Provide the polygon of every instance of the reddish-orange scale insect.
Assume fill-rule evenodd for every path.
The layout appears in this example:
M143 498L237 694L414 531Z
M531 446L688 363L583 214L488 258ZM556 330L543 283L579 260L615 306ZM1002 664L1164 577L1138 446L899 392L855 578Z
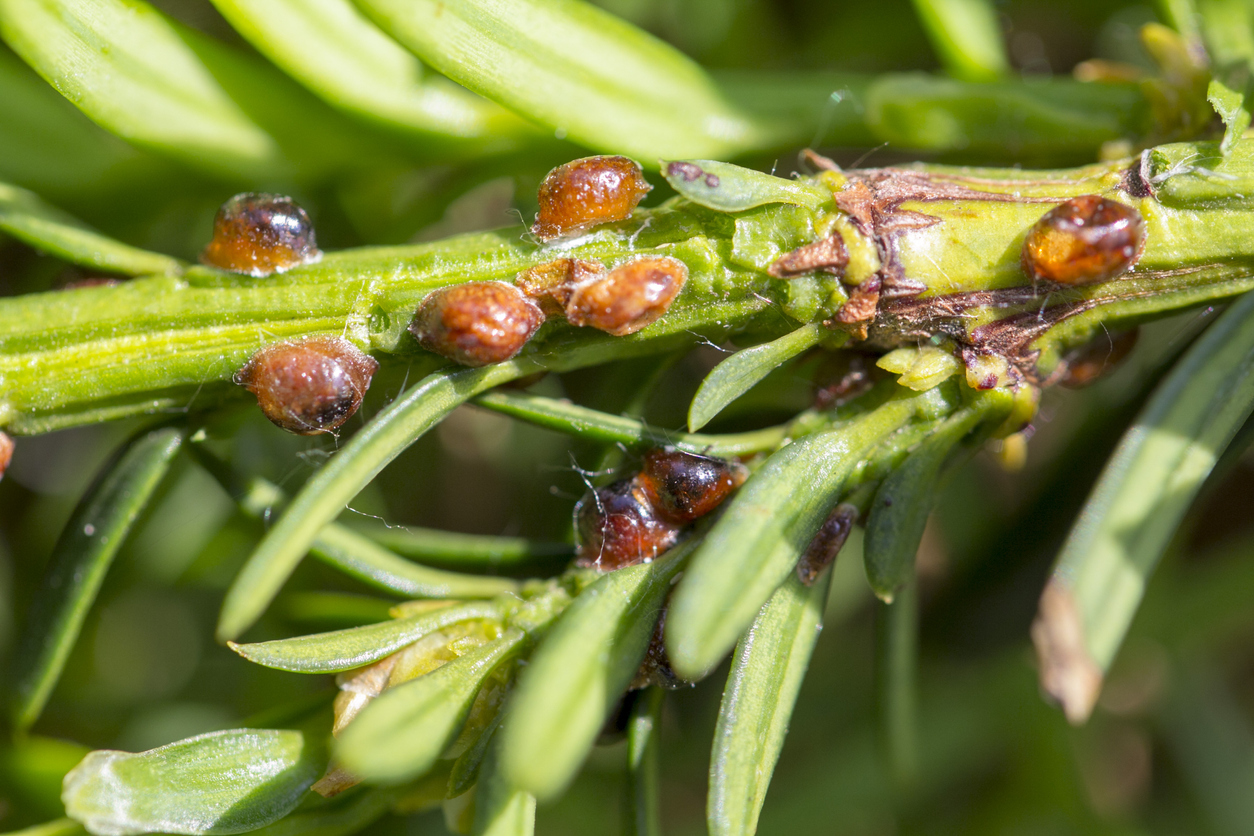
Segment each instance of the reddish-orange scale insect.
M2 479L10 463L15 447L14 439L6 433L0 431L0 477Z
M679 293L687 279L688 270L685 264L672 257L640 257L620 265L602 276L585 281L574 288L566 305L566 317L570 323L579 326L590 326L617 336L632 334L651 324L664 314Z
M1066 201L1048 212L1032 227L1024 243L1021 256L1021 267L1030 278L1068 285L1079 285L1107 281L1123 274L1135 264L1145 244L1145 223L1138 210L1133 207L1095 195L1084 195Z
M424 348L466 366L479 366L506 361L516 356L544 322L545 317L539 306L513 285L502 282L469 282L432 291L423 301L409 327L410 331Z
M1066 369L1059 382L1063 386L1070 388L1082 388L1096 381L1121 362L1129 354L1136 344L1140 332L1136 328L1111 335L1100 334L1086 345L1070 353L1065 359Z
M333 431L342 425L357 411L378 367L378 362L344 339L320 336L273 344L260 349L235 376L235 382L246 387L257 396L259 406L267 418L280 427L297 434L308 435Z
M575 521L580 543L576 565L610 571L651 560L667 550L677 541L681 528L660 518L636 479L628 479L597 489L586 495L575 507Z
M215 217L213 238L201 255L201 261L209 266L259 277L285 271L322 258L317 246L313 226L306 212L289 197L264 193L243 193L233 197L222 206Z
M711 512L744 482L748 472L742 465L717 458L664 449L655 449L645 455L642 470L638 479L651 505L662 518L676 525L686 525Z
M594 156L576 160L554 168L544 179L538 191L539 211L532 232L542 240L547 241L585 232L599 225L627 219L652 187L644 178L640 165L625 156Z

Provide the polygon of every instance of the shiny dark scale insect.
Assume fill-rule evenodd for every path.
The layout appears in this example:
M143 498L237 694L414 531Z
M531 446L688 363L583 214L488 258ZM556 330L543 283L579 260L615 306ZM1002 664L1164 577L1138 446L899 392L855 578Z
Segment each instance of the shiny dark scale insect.
M539 306L515 286L501 282L469 282L433 291L425 297L408 329L423 348L466 366L479 366L506 361L516 356L544 322L545 317Z
M713 511L746 479L748 473L743 466L716 458L689 454L656 448L645 455L639 480L652 506L661 517L676 525L686 525Z
M1095 195L1083 195L1068 200L1046 213L1030 230L1024 243L1021 258L1022 269L1030 278L1068 285L1079 285L1107 281L1125 273L1135 264L1145 245L1145 224L1138 210L1133 207Z
M233 197L220 208L215 218L213 238L201 255L201 261L207 265L225 270L261 277L319 260L322 254L317 246L313 226L306 212L289 197L265 193L243 193Z
M576 529L580 543L577 561L578 565L609 571L652 560L677 542L681 527L660 518L637 479L633 477L595 490L588 494L575 506Z
M627 219L652 187L644 178L640 164L624 156L593 156L572 161L551 170L539 187L539 211L531 232L544 241L580 234L600 225Z
M674 544L685 526L713 511L746 479L747 472L742 465L716 458L656 448L645 455L642 471L631 477L591 491L575 507L575 524L579 540L578 565L609 571L652 560Z
M273 344L260 349L235 376L234 380L254 393L265 416L278 426L296 434L307 435L333 431L344 424L358 409L378 367L378 362L347 341L336 337L320 336Z

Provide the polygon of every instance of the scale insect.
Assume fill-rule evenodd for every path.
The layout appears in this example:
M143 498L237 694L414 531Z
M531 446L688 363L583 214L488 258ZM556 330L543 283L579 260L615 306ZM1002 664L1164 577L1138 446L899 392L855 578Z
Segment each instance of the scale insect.
M340 427L357 411L378 367L378 362L344 339L327 336L315 336L302 339L280 342L261 348L235 376L235 381L256 395L261 410L269 420L281 428L300 435L310 435L332 432Z
M213 238L201 254L203 264L260 278L320 260L323 255L317 246L314 228L307 213L288 196L265 193L242 193L230 198L219 210L214 221Z

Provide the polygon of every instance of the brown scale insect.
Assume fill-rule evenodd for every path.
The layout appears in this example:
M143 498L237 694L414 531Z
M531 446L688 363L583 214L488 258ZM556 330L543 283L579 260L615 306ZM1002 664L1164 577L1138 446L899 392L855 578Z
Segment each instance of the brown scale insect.
M567 320L573 325L593 327L616 336L623 336L637 332L658 319L665 313L686 282L688 274L687 265L673 258L663 256L638 258L621 264L602 276L588 280L574 287L565 308Z
M599 262L570 258L561 258L529 268L516 276L515 284L524 294L537 303L546 316L564 315L566 306L576 285L589 281L606 273L604 266Z
M654 685L673 690L685 687L691 684L679 676L673 669L665 649L664 633L667 610L664 606L656 624L644 658L632 681L629 686L629 690L638 690Z
M272 344L259 350L234 377L235 382L246 387L257 396L259 406L267 418L279 427L300 435L310 435L332 431L343 425L358 409L378 366L378 362L347 341L336 337L319 336Z
M306 212L289 197L265 193L243 193L230 198L219 210L215 218L213 239L200 256L202 263L225 270L261 277L316 261L321 258L321 251L317 248L313 226Z
M847 503L837 505L811 541L795 568L799 580L806 586L811 586L822 572L835 561L859 515L857 507Z
M1121 362L1136 345L1140 330L1134 329L1111 335L1101 334L1087 344L1072 352L1065 357L1066 369L1058 383L1062 386L1075 389L1087 386L1099 379Z
M597 226L627 219L652 187L644 178L640 164L624 156L593 156L572 161L551 170L538 188L539 212L531 230L540 240L547 241L585 232Z
M616 482L585 495L575 507L575 522L580 544L576 565L610 571L652 560L677 542L681 527L660 519L636 477Z
M6 433L0 431L0 477L2 479L11 461L15 447L15 443L12 437Z
M1144 221L1138 210L1133 207L1095 195L1083 195L1066 201L1045 214L1030 230L1024 243L1021 256L1022 269L1030 278L1068 285L1080 285L1106 281L1120 276L1134 265L1144 248L1146 234Z
M642 471L637 478L650 503L660 517L673 524L686 525L711 512L745 481L748 472L742 465L717 458L695 455L674 450L656 449L645 454Z
M506 361L516 356L544 322L545 317L540 307L515 286L502 282L468 282L433 291L422 302L409 328L422 347L463 365L476 367Z
M575 507L575 523L580 543L576 565L609 571L651 560L675 544L684 526L715 510L745 479L748 471L738 463L666 449L656 449L646 453L642 471L632 477L592 491L584 496Z

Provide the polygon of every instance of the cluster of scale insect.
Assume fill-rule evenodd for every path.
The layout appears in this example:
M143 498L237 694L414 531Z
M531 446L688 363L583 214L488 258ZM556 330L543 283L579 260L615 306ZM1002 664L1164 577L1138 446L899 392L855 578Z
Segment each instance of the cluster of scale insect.
M561 257L521 272L512 284L504 281L471 281L433 291L423 299L408 328L422 347L462 365L474 367L507 361L518 354L550 316L564 317L571 325L595 328L620 337L637 332L663 315L686 283L687 266L666 256L645 256L606 269L601 263ZM378 364L344 339L310 337L262 347L234 378L255 394L265 415L278 426L301 435L334 431L356 412ZM263 278L321 258L308 215L290 197L248 192L229 199L215 217L213 238L200 260L216 268ZM637 163L624 157L596 155L554 168L541 184L534 235L545 241L581 234L597 226L627 219L651 188Z
M607 269L601 262L565 257L553 259L520 272L511 284L498 281L465 283L433 291L424 299L408 329L424 349L471 367L503 362L517 356L548 318L561 317L574 326L591 327L619 337L635 333L662 317L680 292L689 276L686 264L668 256L641 256ZM624 157L598 156L576 160L551 170L539 188L539 212L532 232L544 242L582 234L598 226L627 219L650 188L637 163Z
M746 478L747 472L741 464L717 458L662 448L650 451L643 458L641 470L630 477L589 491L574 508L575 526L579 539L577 565L609 571L652 560L675 544L684 529L719 506Z
M357 412L379 363L346 339L327 335L312 335L265 345L234 375L234 381L254 394L264 415L277 426L302 436L335 431ZM263 278L321 259L314 230L307 213L289 197L262 193L244 193L227 200L215 217L212 241L201 254L202 263L221 269Z

